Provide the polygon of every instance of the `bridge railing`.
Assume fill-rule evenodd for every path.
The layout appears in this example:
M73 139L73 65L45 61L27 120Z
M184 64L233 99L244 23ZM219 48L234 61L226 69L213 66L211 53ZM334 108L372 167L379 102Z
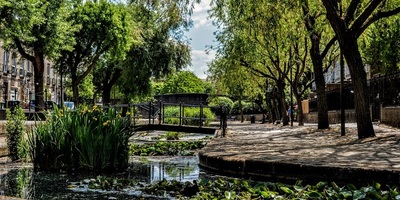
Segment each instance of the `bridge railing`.
M213 107L201 104L172 103L165 103L160 101L158 102L151 102L131 104L124 104L105 106L102 108L106 109L110 107L115 108L116 112L121 112L121 115L125 116L128 111L132 117L134 125L145 124L172 124L182 126L196 126L200 127L207 126L218 126L222 129L224 125L223 121L224 117L219 112L217 117L213 111L217 110L221 110L222 108Z

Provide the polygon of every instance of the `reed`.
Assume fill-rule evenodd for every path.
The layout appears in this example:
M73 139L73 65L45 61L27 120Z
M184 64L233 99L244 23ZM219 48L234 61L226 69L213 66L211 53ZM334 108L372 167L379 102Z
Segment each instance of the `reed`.
M102 110L96 106L90 108L85 105L73 111L69 111L56 108L53 112L49 113L46 121L35 126L27 137L27 143L29 147L30 156L33 162L35 170L43 171L44 170L60 170L72 171L76 170L103 171L108 171L121 170L126 168L128 164L129 153L128 140L133 134L130 128L131 122L130 116L122 117L113 109Z

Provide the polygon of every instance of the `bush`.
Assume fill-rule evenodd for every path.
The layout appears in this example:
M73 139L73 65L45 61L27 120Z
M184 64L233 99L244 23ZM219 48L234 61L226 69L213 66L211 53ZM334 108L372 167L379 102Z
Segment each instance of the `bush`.
M184 107L184 115L183 124L186 125L190 125L199 126L200 124L200 108L198 107ZM179 106L170 106L164 108L164 123L171 124L179 124L180 110ZM211 122L215 117L215 115L211 112L210 108L203 108L203 113L202 120L206 126L210 124Z
M17 107L12 111L9 109L6 110L7 120L6 126L7 138L6 137L9 153L9 157L10 157L12 161L18 160L21 156L21 152L23 149L21 145L21 138L24 134L26 131L25 120L26 122L26 117L22 108L21 107Z
M242 101L242 105L243 113L246 114L254 114L261 113L260 109L258 105L254 103L245 101ZM241 114L240 109L239 101L235 101L232 108L231 113L232 114Z
M57 108L47 116L46 121L39 124L28 134L27 141L29 148L29 153L34 165L34 170L70 170L79 169L95 171L117 170L121 170L126 168L128 164L129 152L128 141L132 134L130 127L131 120L129 116L125 117L121 117L114 109L110 108L106 111L102 111L96 105L92 108L82 107L73 111L62 110Z
M226 97L215 97L217 98L213 98L210 102L209 105L211 108L211 112L212 110L215 114L220 115L222 111L221 112L221 107L225 107L226 108L228 113L230 113L231 110L233 105L233 101L230 98Z

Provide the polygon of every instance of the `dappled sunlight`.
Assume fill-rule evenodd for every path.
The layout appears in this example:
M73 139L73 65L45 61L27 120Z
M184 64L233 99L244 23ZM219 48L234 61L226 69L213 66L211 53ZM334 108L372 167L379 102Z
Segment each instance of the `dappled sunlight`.
M319 130L312 126L298 127L281 127L270 125L258 124L256 125L244 125L231 127L229 137L213 139L202 151L202 155L222 158L226 160L242 161L253 160L261 160L267 162L286 162L294 164L343 167L363 168L385 170L400 170L400 145L398 145L400 138L400 130L384 126L376 126L377 137L364 139L361 140L357 139L357 132L355 127L346 127L347 136L340 136L340 127L334 126L330 129L326 130Z

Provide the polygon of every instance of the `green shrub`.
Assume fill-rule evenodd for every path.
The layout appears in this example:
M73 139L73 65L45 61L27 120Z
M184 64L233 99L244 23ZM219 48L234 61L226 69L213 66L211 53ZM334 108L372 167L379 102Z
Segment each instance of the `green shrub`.
M254 114L261 113L260 109L258 105L254 103L246 101L241 101L242 105L243 113L246 114ZM240 106L239 101L235 101L232 108L231 113L232 114L241 114L240 110Z
M26 122L26 117L22 108L21 107L17 107L12 111L9 109L6 110L7 119L6 128L7 135L6 139L9 152L9 156L13 162L14 161L20 159L20 157L24 157L24 156L20 154L22 153L23 149L20 142L22 137L26 131L25 120Z
M230 98L226 97L215 97L217 98L213 98L210 102L209 105L211 108L211 112L212 110L215 114L220 115L222 111L221 112L221 107L225 107L226 108L228 113L230 113L231 110L233 105L233 101Z
M184 125L188 125L199 126L200 124L200 108L198 107L184 107L184 116L183 123ZM180 110L179 106L170 106L164 108L164 123L171 124L179 124ZM203 108L203 113L202 120L205 126L209 125L211 122L215 117L215 115L211 112L210 108Z
M92 108L82 107L74 111L60 110L56 108L53 112L49 113L46 121L38 124L28 135L27 140L30 156L33 162L35 170L70 170L79 169L95 171L118 170L125 169L128 164L129 153L128 140L132 133L130 129L130 117L121 117L114 109L110 108L106 111L102 111L96 105Z

